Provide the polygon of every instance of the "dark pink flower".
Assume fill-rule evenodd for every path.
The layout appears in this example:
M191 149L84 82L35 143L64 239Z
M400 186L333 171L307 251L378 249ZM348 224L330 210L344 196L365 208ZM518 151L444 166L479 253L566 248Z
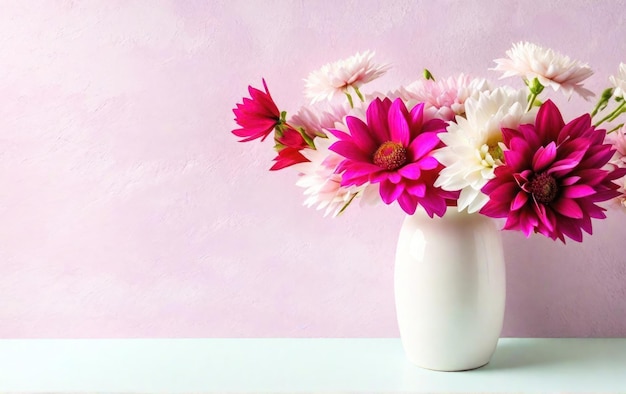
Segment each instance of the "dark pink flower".
M304 149L309 148L309 146L300 133L292 128L287 128L282 131L282 136L276 138L278 154L278 156L272 160L277 161L269 170L277 170L285 168L295 164L309 161L300 151Z
M243 103L235 105L238 106L233 111L236 117L235 120L241 128L232 130L232 133L239 137L244 138L240 142L250 141L259 138L263 141L274 129L278 125L281 123L281 114L273 100L268 90L265 80L263 79L264 92L251 86L247 87L251 98L243 98Z
M356 117L348 116L345 121L350 134L337 130L329 130L340 140L328 148L346 158L338 165L337 172L342 175L341 186L359 185L367 183L380 183L380 196L387 205L396 200L406 213L413 214L418 205L422 206L431 218L434 214L441 216L445 213L448 201L458 198L458 192L448 192L433 186L442 166L432 155L433 150L443 145L436 134L446 131L447 123L439 119L424 119L424 104L418 104L409 112L402 100L397 98L393 103L387 97L385 100L375 99L368 107L366 115L367 123Z
M593 128L590 116L586 114L565 124L557 107L549 99L540 108L534 125L519 125L518 130L503 129L503 140L508 149L504 153L505 164L495 169L495 177L484 186L482 191L489 196L489 201L480 212L490 217L507 218L505 229L520 230L528 237L533 231L554 239L559 239L564 243L566 236L578 242L582 241L582 231L592 234L591 218L605 219L604 209L595 204L618 196L617 185L613 181L626 174L626 169L607 170L603 168L615 153L610 144L604 144L605 130Z

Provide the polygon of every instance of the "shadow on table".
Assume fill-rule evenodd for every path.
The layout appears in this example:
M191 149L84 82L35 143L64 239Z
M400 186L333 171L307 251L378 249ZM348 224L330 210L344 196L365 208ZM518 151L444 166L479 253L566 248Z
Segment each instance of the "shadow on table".
M512 342L500 342L490 363L479 370L487 370L521 368L529 368L538 367L543 368L549 365L560 365L585 362L591 362L599 357L607 358L605 346L597 346L603 345L601 339L592 340L596 346L590 346L591 342L585 343L582 347L580 343L575 344L571 339L533 339L528 341Z

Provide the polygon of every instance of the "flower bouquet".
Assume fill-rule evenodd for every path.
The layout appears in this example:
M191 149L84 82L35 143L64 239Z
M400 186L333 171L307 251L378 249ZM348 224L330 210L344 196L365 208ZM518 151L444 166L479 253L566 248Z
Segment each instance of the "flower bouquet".
M272 135L277 153L270 171L290 167L298 174L296 184L304 189L305 205L324 211L325 215L337 216L356 201L371 203L381 200L386 204L397 203L410 221L421 215L433 221L453 217L453 229L465 228L459 217L470 217L471 227L485 227L475 220L504 219L503 229L521 231L528 237L535 232L564 243L567 237L581 243L584 232L592 235L592 219L604 219L606 210L600 203L614 203L626 208L626 129L621 116L626 112L626 64L621 64L591 110L571 120L564 120L558 105L548 96L562 92L569 100L574 94L588 101L595 95L583 83L594 73L589 66L552 50L524 42L513 45L504 58L496 59L493 70L502 72L502 78L521 77L526 87L519 89L463 74L445 78L436 77L428 70L415 82L384 93L362 90L366 84L382 76L390 65L374 63L374 52L367 51L323 66L305 79L305 93L311 102L289 117L275 103L263 79L263 91L250 86L249 95L233 110L239 128L232 131L242 141L263 140ZM404 243L401 231L396 260L407 260L410 267L423 262L424 253L429 253L436 266L429 271L396 273L396 301L401 334L408 354L406 332L423 329L425 322L403 323L417 318L414 312L401 312L398 297L433 298L403 290L421 285L399 285L399 276L430 276L429 281L438 281L433 275L444 260L468 260L467 254L498 278L496 288L483 293L460 294L459 298L501 298L497 305L486 308L491 316L500 316L492 325L496 340L502 327L504 270L490 271L501 254L497 246L490 252L480 252L489 242L472 229L464 236L479 239L480 245L471 246L465 241L456 243L447 236L452 230L434 232L445 235L440 250L431 249L438 242L424 238L424 223L404 223L414 233ZM469 369L487 363L496 344L491 341L485 348L493 348L469 363L457 364L417 361L418 357L408 357L423 366L447 370ZM437 327L430 326L429 332L445 330L450 325L468 325L464 322L446 320ZM418 310L432 318L442 305L430 305ZM467 282L467 273L454 280ZM471 330L485 332L484 327L472 326ZM459 269L466 270L469 263L463 261ZM421 337L415 347L430 339ZM432 354L441 353L441 348L433 348ZM481 301L470 308L481 308ZM438 291L429 288L430 296ZM458 352L462 344L453 347Z

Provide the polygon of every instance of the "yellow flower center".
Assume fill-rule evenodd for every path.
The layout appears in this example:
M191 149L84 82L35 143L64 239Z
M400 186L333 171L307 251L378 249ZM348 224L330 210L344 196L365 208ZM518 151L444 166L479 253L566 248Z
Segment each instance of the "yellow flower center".
M380 145L373 156L373 163L382 168L389 170L394 170L402 166L407 160L407 150L399 143L391 141L387 141Z
M499 161L503 162L504 157L503 152L500 146L497 143L492 145L488 145L488 153L490 154L494 161Z

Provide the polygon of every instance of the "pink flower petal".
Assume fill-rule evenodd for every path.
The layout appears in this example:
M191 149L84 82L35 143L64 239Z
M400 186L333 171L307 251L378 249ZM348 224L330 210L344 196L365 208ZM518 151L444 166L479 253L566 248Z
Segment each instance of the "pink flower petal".
M412 215L415 213L418 204L418 200L416 197L406 193L399 195L398 202L401 207L407 214ZM431 217L433 216L429 214Z
M410 135L409 125L407 121L408 112L402 100L399 98L394 101L389 110L388 117L388 123L391 140L395 142L399 142L402 146L406 147L409 145Z
M536 202L531 205L532 206L539 224L544 224L542 225L546 226L549 231L553 231L553 226L552 226L550 221L547 216L547 211L545 205Z
M403 177L408 179L415 180L419 179L421 175L421 168L420 170L421 164L419 163L412 163L410 164L405 166L398 169L398 173L403 176Z
M377 143L379 145L390 140L390 135L388 127L388 110L391 104L392 103L388 100L383 101L377 98L369 105L366 112L367 122L372 133L372 137Z
M591 217L587 216L583 216L583 218L578 222L583 230L589 234L592 235L592 228Z
M408 147L408 151L410 156L413 160L418 160L430 152L439 145L440 141L436 133L430 132L421 134L414 139Z
M573 240L578 242L582 242L582 233L577 221L567 218L562 218L560 221L560 229L563 234L567 236Z
M591 218L602 219L606 218L605 213L606 209L598 206L590 201L585 199L577 200L577 201L584 213Z
M559 145L567 139L573 138L577 138L585 136L591 127L591 118L588 113L581 116L571 121L562 128L559 134L557 141Z
M273 160L277 162L270 168L270 171L279 170L298 163L304 162L308 162L309 160L301 154L299 150L294 148L285 148L279 152L278 156Z
M548 170L547 173L555 176L560 177L568 173L579 165L584 155L584 151L580 151L573 153L567 157L560 160L555 161L552 165Z
M501 130L503 139L503 143L508 146L509 146L511 139L517 137L519 138L520 134L521 133L517 130L508 128L502 128Z
M352 142L346 141L337 141L330 146L329 150L333 151L342 156L348 159L363 162L369 162L370 158L367 154L360 150L358 146Z
M501 218L509 216L509 208L503 204L499 202L489 200L486 205L481 208L479 212L480 213L486 216L494 218Z
M538 133L545 143L552 141L556 141L559 133L565 124L561 115L557 107L551 100L546 100L541 106L536 117L535 128Z
M426 193L426 185L422 183L416 183L418 184L413 184L409 186L405 189L408 193L417 197L424 197Z
M400 183L403 179L403 178L399 173L394 171L395 172L388 172L387 175L387 179L393 183L396 184Z
M566 198L580 198L590 196L597 192L590 186L586 185L574 185L572 186L568 186L562 189L562 196Z
M440 217L444 215L446 210L447 210L447 206L445 200L438 198L429 198L428 193L422 201L421 199L420 203L427 213L431 218L435 215L440 216Z
M513 138L510 140L508 145L509 151L515 152L523 157L524 159L523 163L524 167L528 166L532 159L533 155L538 147L534 146L532 149L527 140L528 136L523 135L522 136Z
M537 131L535 125L531 124L526 124L524 125L520 125L517 137L525 141L527 145L535 147L539 146L543 146L544 144L543 140Z
M277 139L280 143L288 147L302 149L308 147L307 143L299 132L291 128L289 128L283 131L283 135Z
M578 204L574 200L567 198L559 198L551 204L551 207L559 213L564 216L577 219L581 219L584 215L582 210Z
M352 139L351 135L347 133L340 130L334 129L328 129L329 132L340 140L343 141L352 141Z
M547 229L549 233L553 233L559 230L556 230L558 222L557 223L556 213L551 209L547 207L546 206L545 212L542 218L541 217L541 221L540 225L543 225Z
M517 169L524 168L527 160L525 156L522 154L512 150L503 152L505 160L507 166L513 169Z
M351 165L348 169L344 170L351 176L358 176L356 177L365 176L369 176L376 173L381 172L381 168L373 164L360 162L361 163Z
M422 132L433 132L437 133L446 132L447 126L448 128L448 123L444 121L441 119L435 119L437 118L429 120L425 123L422 129Z
M370 177L351 173L350 172L346 172L342 174L342 175L340 183L341 186L360 186L368 182L369 182Z
M532 193L531 192L529 187L530 185L529 181L531 177L534 177L534 173L530 170L526 170L522 172L514 174L514 179L517 185L523 190L528 193Z
M555 142L552 142L545 147L540 147L535 154L532 161L532 167L535 172L542 172L553 162L556 157L557 150Z
M518 228L524 233L527 238L533 233L539 222L536 216L530 214L528 210L522 210L519 214L519 223Z
M411 138L415 138L422 132L423 124L423 117L424 103L419 103L413 107L410 113L411 123L412 126L411 131Z
M404 189L404 184L396 184L389 181L384 181L380 183L379 193L382 199L386 204L390 204L394 201L398 199L399 196L403 193Z
M490 200L496 201L509 202L513 200L517 195L519 191L519 187L513 183L507 183L499 185L495 190L488 194ZM485 190L483 187L483 193Z
M596 152L595 151L591 157L587 157L583 160L584 166L589 167L601 167L605 165L610 160L613 155L613 151L609 149L603 149Z
M564 178L560 181L560 185L563 186L570 186L578 182L582 178L579 176L572 176L570 177Z
M419 165L422 170L431 170L437 168L440 164L434 157L430 156L424 158L418 162Z
M510 173L507 170L509 169L505 166L499 166L494 172L495 178L489 181L485 185L481 190L484 193L488 195L505 183L511 183L514 185L516 184Z
M349 115L346 119L346 123L350 131L350 135L352 136L352 141L358 146L360 150L364 152L373 154L379 146L374 140L371 136L370 131L367 125L360 119Z
M520 221L520 216L518 215L509 215L503 227L504 230L517 230L519 229Z
M527 193L523 191L519 191L511 204L511 210L514 211L514 210L518 210L524 206L528 200L528 195Z

